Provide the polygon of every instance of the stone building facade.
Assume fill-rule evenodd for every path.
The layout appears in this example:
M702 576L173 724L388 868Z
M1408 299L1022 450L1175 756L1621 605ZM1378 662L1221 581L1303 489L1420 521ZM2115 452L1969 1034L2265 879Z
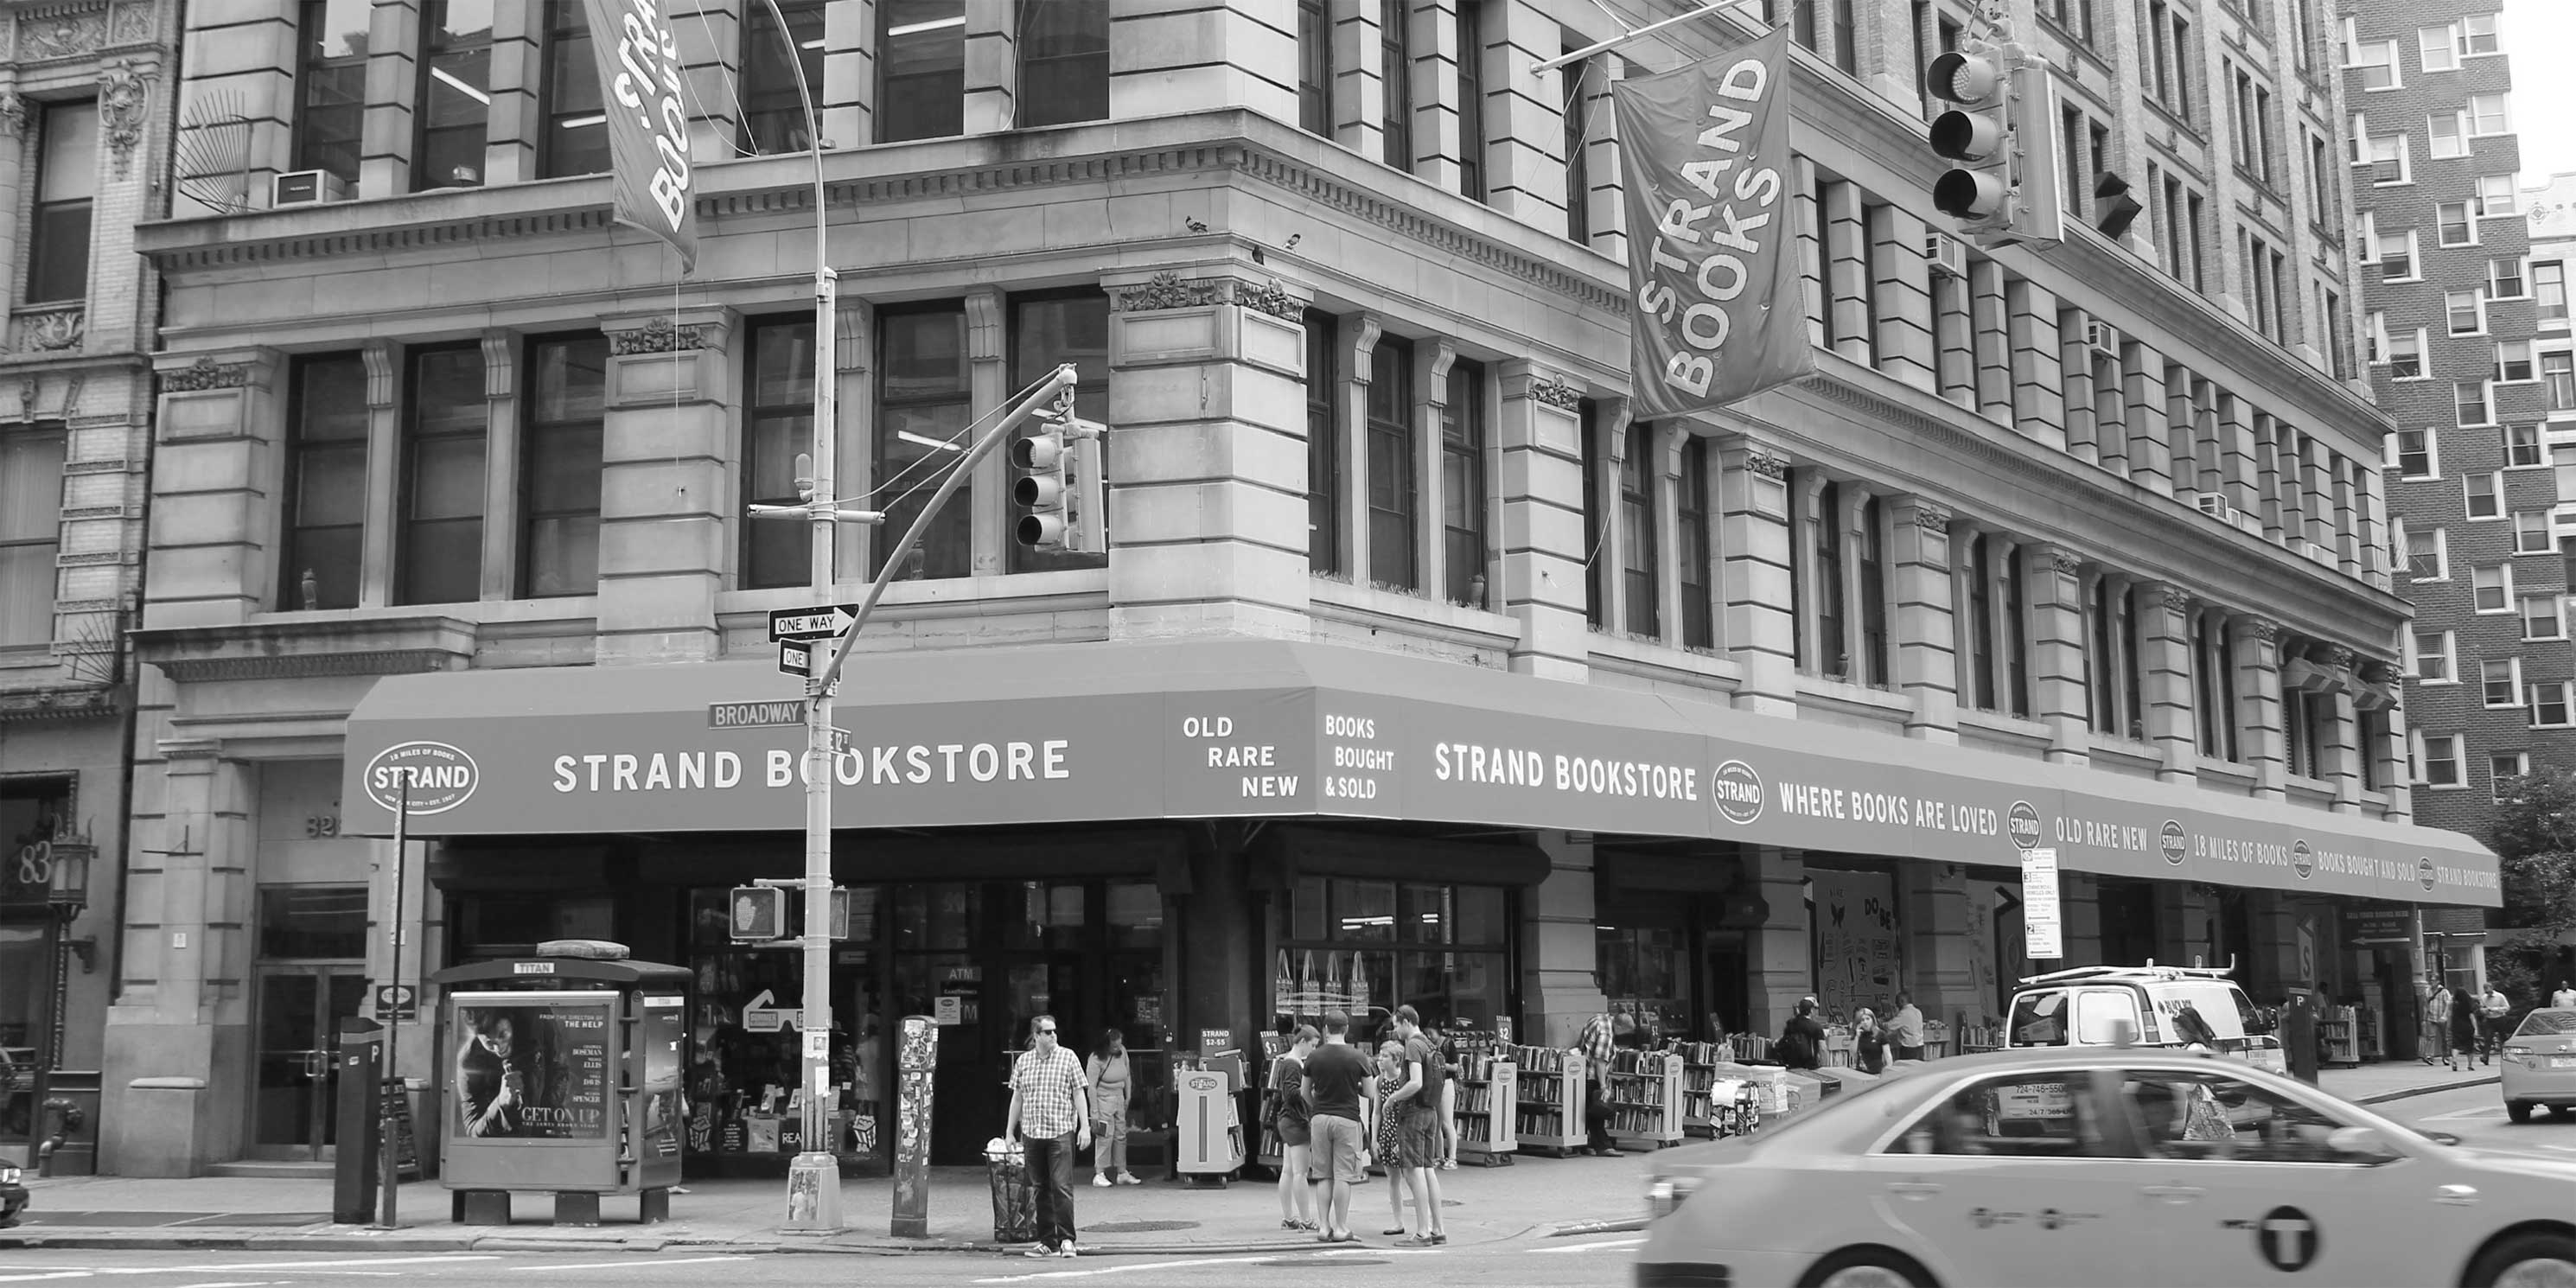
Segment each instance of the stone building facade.
M953 1019L939 1102L980 1140L988 1077L1032 1011L1168 1053L1304 1015L1318 995L1556 1043L1612 1007L1671 1035L1776 1029L1820 991L1837 1010L1908 988L1965 1041L2022 963L2019 863L2050 843L2068 868L2065 961L2235 959L2264 991L2310 981L2374 1006L2396 987L2342 919L2374 906L2493 902L2492 863L2472 842L2410 826L2381 449L2351 345L2340 91L2311 4L2022 12L2025 35L2066 70L2061 165L2082 195L2105 170L2153 200L2117 239L2080 194L2063 246L1990 255L1927 223L1922 66L1969 22L1966 5L1781 5L1796 52L1797 149L1781 209L1803 263L1819 376L1689 421L1629 416L1623 229L1608 85L1740 46L1734 18L1533 72L1617 30L1600 6L1539 0L789 4L789 39L820 91L840 493L886 511L841 543L832 601L855 596L977 419L1062 361L1109 432L1107 557L1041 555L1012 542L1007 465L988 459L942 514L859 644L835 873L861 894L834 1025L850 1037L844 1103L873 1123L884 1022L904 1012ZM706 1166L776 1053L741 1038L753 1011L794 997L780 956L711 937L725 886L797 865L791 732L739 727L795 688L771 673L768 611L811 602L801 534L745 516L794 495L812 353L813 163L767 20L683 5L701 243L686 274L661 244L613 224L578 5L212 5L193 12L183 96L239 95L256 191L326 197L229 217L182 203L143 248L169 283L123 995L108 1024L112 1165L184 1173L249 1155L311 1156L255 1040L279 1006L325 1015L349 982L613 936L691 965ZM452 799L416 819L402 886L380 789L398 747L453 753ZM409 1030L403 1060L435 1087L440 1040ZM397 961L370 921L406 890Z

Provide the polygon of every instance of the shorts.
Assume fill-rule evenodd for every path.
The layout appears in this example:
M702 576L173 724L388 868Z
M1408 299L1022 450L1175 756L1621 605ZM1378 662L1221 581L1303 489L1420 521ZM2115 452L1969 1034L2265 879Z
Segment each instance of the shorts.
M1421 1168L1437 1166L1445 1156L1445 1146L1442 1141L1439 1115L1432 1112L1412 1112L1398 1116L1395 1157L1388 1162L1393 1166L1407 1168Z
M1300 1147L1310 1145L1311 1131L1308 1120L1281 1115L1275 1122L1275 1130L1278 1138L1283 1145Z
M1333 1115L1317 1115L1309 1121L1311 1150L1308 1162L1308 1179L1314 1183L1336 1178L1343 1184L1360 1184L1364 1174L1360 1164L1362 1129L1358 1121Z

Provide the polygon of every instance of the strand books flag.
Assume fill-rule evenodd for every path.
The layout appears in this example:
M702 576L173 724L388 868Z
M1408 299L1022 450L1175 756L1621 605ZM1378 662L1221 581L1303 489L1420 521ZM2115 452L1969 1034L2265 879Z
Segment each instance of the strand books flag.
M660 15L657 0L585 0L609 136L615 219L658 235L680 255L684 272L693 270L697 239L687 127L688 115L682 100L682 67L675 26Z
M1720 407L1815 370L1797 264L1790 190L1789 31L1784 25L1738 53L1613 86L1630 245L1634 414L1640 419L1684 415Z

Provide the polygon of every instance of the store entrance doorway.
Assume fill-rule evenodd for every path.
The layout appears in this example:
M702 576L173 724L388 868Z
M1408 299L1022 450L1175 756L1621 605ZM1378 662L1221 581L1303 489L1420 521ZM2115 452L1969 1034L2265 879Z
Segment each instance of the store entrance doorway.
M334 1156L337 1075L336 1042L341 1020L358 1015L368 981L361 966L261 966L255 974L256 1076L247 1157L264 1160L306 1161L327 1160Z

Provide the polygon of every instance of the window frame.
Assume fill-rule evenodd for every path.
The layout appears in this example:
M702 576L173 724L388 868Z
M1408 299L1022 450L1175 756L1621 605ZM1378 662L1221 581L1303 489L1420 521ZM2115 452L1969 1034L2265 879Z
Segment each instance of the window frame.
M2528 750L2492 751L2487 754L2491 801L2500 805L2508 799L2503 795L2503 784L2508 780L2526 778L2530 773L2530 761ZM2496 772L2508 762L2512 765L2513 773Z
M2455 685L2460 682L2456 661L2456 635L2453 630L2412 631L2409 665L2410 675L2423 685ZM2437 659L2441 668L2439 674L2426 671L2424 664L2427 659ZM2439 650L2428 654L2423 647L2428 638L2439 641Z
M2514 131L2511 120L2510 91L2497 91L2489 94L2473 94L2469 96L2464 108L2468 118L2468 137L2473 139L2511 135ZM2501 120L2500 128L2488 129L2481 128L2480 100L2494 100L2495 116Z
M2476 615L2506 615L2516 611L2516 596L2512 564L2508 561L2503 563L2473 566L2471 579L2472 595L2472 613ZM2497 573L2497 583L2493 588L2498 592L2496 608L2485 607L2479 600L2490 588L2481 581L2482 576L2490 572Z
M32 104L38 117L30 157L26 264L22 305L30 306L86 302L95 265L97 179L102 123L98 100L93 97ZM85 112L86 170L77 158L64 162L66 174L55 176L53 162L66 154L75 129L69 122ZM79 195L54 195L56 179L75 179L81 182ZM32 394L21 414L33 416Z
M2545 510L2518 510L2513 512L2514 536L2514 554L2519 555L2547 555L2556 551L2554 526L2550 512ZM2525 538L2537 535L2538 545L2526 544Z
M2487 174L2476 176L2473 200L2474 218L2478 220L2499 219L2525 219L2516 185L2518 176L2510 174L2502 175ZM2490 188L2501 183L2501 198ZM2505 208L2495 208L2499 200Z
M2535 302L2536 320L2539 326L2546 329L2565 329L2570 319L2565 260L2528 261L2527 269L2530 293ZM2544 275L2554 280L2544 283Z
M740 25L737 148L750 155L790 155L803 153L812 147L811 128L791 73L783 84L770 84L765 76L754 76L754 68L765 62L771 66L763 70L790 71L779 44L783 40L792 46L796 62L804 67L807 88L819 110L822 104L826 0L777 0L787 25L783 33L773 22L767 4L752 0ZM796 38L809 20L813 26L811 41Z
M537 526L542 522L590 517L595 525L602 513L600 489L594 488L589 507L539 508L534 495L540 484L538 455L548 445L544 442L548 429L561 434L595 433L600 441L599 464L592 470L595 481L605 482L607 372L614 353L605 336L597 332L569 332L527 336L522 346L522 397L517 489L514 494L517 554L513 597L521 599L575 598L597 594L596 538L588 588L538 592ZM601 411L599 422L573 419L549 421L539 419L542 401L540 385L544 368L539 353L550 346L580 344L595 341L601 360Z
M874 115L874 142L884 144L963 136L964 130L966 0L878 0L875 37L876 111ZM937 57L923 61L928 70L897 72L896 42L945 32L955 30L952 62L946 36L915 42ZM900 6L915 5L924 16L907 23L896 23ZM925 110L900 117L886 108L893 103L917 104ZM956 88L953 96L940 88L953 76Z
M876 532L899 535L918 517L920 509L902 510L903 491L891 491L893 477L932 457L892 463L887 444L908 441L925 452L942 450L937 444L904 439L895 425L895 410L957 407L961 427L975 420L970 322L963 297L880 305L877 312L875 357L878 372L874 428L868 446L871 487L883 493L875 504L889 516ZM896 333L890 322L934 315L953 320L957 343L954 383L894 396L890 352ZM947 501L916 551L922 559L921 580L941 580L973 575L973 480L970 476ZM869 575L881 570L892 540L883 535L869 545ZM933 568L928 547L935 537L955 544L956 549L941 548L939 568ZM901 486L908 491L916 477Z
M2427 121L2428 157L2435 159L2456 159L2470 157L2473 151L2468 132L2467 116L2463 109L2428 114Z
M2405 84L2400 57L2400 43L2394 38L2375 41L2354 41L2351 47L2351 60L2346 67L2360 71L2361 90L2367 94L2403 89ZM2374 86L2369 83L2373 70L2383 71L2389 83ZM2364 56L2371 50L2385 50L2385 60L2374 60Z
M1108 352L1115 323L1110 295L1094 285L1012 292L1004 301L1007 384L1013 389L1029 388L1057 365L1069 363L1078 371L1073 391L1078 419L1104 425L1109 422L1110 376ZM1028 313L1035 308L1079 304L1096 310L1100 343L1098 351L1072 349L1049 355L1030 354L1024 363L1023 343L1028 331ZM1101 514L1092 525L1104 545L1101 552L1041 551L1012 540L1006 542L1008 571L1019 573L1107 566L1106 546L1110 539L1109 515ZM1104 476L1103 501L1107 502L1106 478L1115 477L1116 435L1107 433L1095 443L1095 455ZM1023 472L1014 465L1005 465L1005 487L1015 488ZM973 379L970 359L969 385Z
M1633 637L1660 638L1662 617L1660 593L1663 554L1659 537L1662 479L1657 460L1656 422L1632 421L1620 431L1626 441L1616 477L1614 501L1622 536L1621 565L1623 604L1622 630Z
M743 509L735 582L740 589L776 589L811 585L810 540L804 523L790 518L754 518L747 507L755 505L793 505L804 500L794 490L782 495L761 495L757 489L765 462L760 429L771 420L806 419L803 447L789 451L790 467L798 450L811 451L813 405L810 394L801 402L766 403L759 401L763 385L761 362L764 343L772 333L785 333L800 340L807 354L814 349L811 314L784 313L746 318L742 328L743 367L740 400L742 424L738 477ZM800 541L770 538L793 548L803 561L787 559L788 569L761 568L762 534L790 530Z
M2405 534L2408 542L2406 566L2410 582L2451 581L2447 560L2447 529L2437 525L2428 525L2420 528L2409 526ZM2436 571L2431 575L2419 575L2412 572L2415 555L2410 545L2417 537L2430 534Z
M2420 71L2426 74L2459 71L2458 34L2457 27L2449 23L2436 26L2421 26L2417 30ZM2445 61L2437 66L2434 57L2437 48Z
M2495 343L2493 381L2499 384L2534 383L2538 380L2536 360L2533 353L2533 343L2529 338L2501 340ZM2518 359L2512 355L2516 349L2520 350Z
M1472 359L1455 358L1447 375L1445 398L1441 413L1440 461L1442 472L1442 529L1444 568L1444 597L1448 602L1489 609L1493 587L1489 577L1483 603L1473 597L1473 578L1485 575L1491 555L1491 526L1487 495L1487 467L1491 436L1486 407L1486 368Z
M1306 372L1304 395L1307 423L1307 517L1310 573L1341 574L1345 569L1340 506L1348 485L1341 447L1341 410L1345 384L1338 377L1340 324L1334 315L1310 308L1303 315Z
M2520 709L2523 698L2521 659L2517 654L2499 658L2481 658L2481 706L2489 710ZM2506 694L2506 700L2500 703L2494 699L2499 688ZM2497 667L2503 667L2501 678L2494 672Z
M2547 468L2549 454L2539 425L2535 423L2508 424L2498 426L2500 446L2505 470Z
M492 29L487 22L479 44L470 40L452 43L446 22L451 0L420 0L417 96L414 103L410 187L414 193L449 187L482 187L490 138L490 65L494 46ZM435 174L430 159L440 138L450 134L479 139L464 150L472 159L472 178ZM432 103L441 92L482 99L470 113L478 119L476 125L436 124ZM482 61L484 85L464 84L447 66L471 67L478 52ZM434 83L445 79L450 87L443 92Z
M583 7L568 0L547 0L541 9L539 132L536 161L538 178L556 178L609 173L612 167L611 147L607 139L605 96L598 84L594 53L588 49L593 38ZM588 169L570 169L563 140L567 129L598 128L598 166ZM587 111L565 110L566 76L588 77L597 106ZM584 51L576 57L562 52L576 41Z
M13 537L0 527L0 552L29 561L40 573L30 585L42 589L41 605L31 596L24 628L13 629L14 614L8 601L0 598L0 653L19 648L36 649L53 644L56 636L62 583L58 565L62 543L62 511L68 474L70 435L64 421L29 421L0 427L0 447L14 445L35 454L50 450L52 486L38 493L51 492L53 506L32 512L39 521L28 524L28 535ZM0 491L10 485L0 481Z
M2459 734L2429 734L2418 730L2413 736L2418 740L2419 760L2422 771L2420 784L2431 790L2444 791L2466 790L2464 736ZM2434 771L2436 765L2450 765L2450 781L2440 781ZM2436 755L2438 749L2447 749L2448 755Z
M372 444L364 393L366 380L362 355L353 349L292 355L288 363L282 503L279 508L280 532L277 603L280 611L305 611L300 584L304 569L323 566L303 556L323 539L316 534L345 533L349 548L332 553L349 580L344 601L317 593L315 609L342 610L358 607L362 598L364 536L366 517L363 490ZM361 496L355 521L338 523L300 523L303 483L313 456L354 452ZM306 438L313 407L307 379L324 363L343 364L342 380L354 376L356 433L336 438ZM316 575L317 592L323 579Z
M2490 258L2487 285L2488 298L2492 301L2530 299L2530 285L2527 256L2497 256ZM2504 288L2509 281L2514 288L2509 291Z
M2487 380L2454 381L2454 406L2456 423L2462 427L2486 427L2496 424L2494 401ZM2472 420L2465 413L2471 409L2470 404L2462 400L2461 393L2473 387L2478 391L2477 418Z
M1305 132L1328 140L1335 137L1333 95L1336 78L1333 23L1326 0L1296 0L1296 40L1298 72L1296 87L1298 107L1297 125Z
M2565 350L2538 353L2535 359L2536 380L2543 386L2544 402L2550 411L2576 410L2576 354Z
M317 27L329 23L332 0L301 0L296 13L294 85L289 150L292 170L321 170L356 188L364 154L365 79L368 56L364 53L328 55L318 53ZM319 106L311 101L324 74L335 71L355 71L357 80L354 102ZM346 111L350 127L345 135L316 136L312 128L328 112ZM333 146L344 146L348 152L346 173L329 160ZM372 0L357 0L361 13L371 15Z
M2567 639L2565 616L2565 596L2557 593L2533 594L2518 597L2518 617L2522 638L2525 642L2560 640ZM2532 610L2535 604L2546 609L2547 633L2533 634L2534 623L2543 619Z
M2476 217L2472 213L2472 203L2468 201L2437 202L2435 207L2437 238L2437 246L2444 248L2468 247L2480 244ZM2455 241L2453 234L2455 228L2459 234ZM2457 210L2456 221L2450 214Z
M2462 478L2464 522L2497 522L2505 517L2503 471L2465 473Z
M2483 292L2475 287L2464 290L2446 291L2444 298L2444 311L2446 322L2446 335L2452 338L2487 334L2488 321ZM2466 312L2473 324L2465 329L2460 326L2465 302Z
M1040 128L1109 120L1110 112L1111 55L1109 43L1113 20L1108 0L1017 0L1014 13L1015 53L1019 62L1013 126L1021 128ZM1084 46L1042 57L1031 56L1039 41L1031 32L1033 13L1097 17L1099 45L1096 51ZM1076 93L1062 96L1032 92L1032 69L1050 69L1060 66L1080 73ZM1068 46L1092 34L1087 23L1064 33ZM1086 66L1097 63L1097 76L1093 76Z
M1371 380L1363 396L1362 448L1366 462L1368 545L1367 584L1409 593L1421 589L1423 560L1419 537L1423 486L1418 463L1421 457L1420 395L1414 386L1415 342L1405 337L1381 334L1371 354ZM1380 467L1390 462L1400 468L1391 471Z
M423 376L429 362L455 355L471 355L477 384L487 389L483 349L478 341L412 347L404 352L404 393L394 536L393 603L407 605L475 602L481 598L482 553L491 518L488 505L492 417L488 395L480 399L480 427L472 430L425 428L429 382ZM432 525L462 525L468 516L452 515L425 518L418 513L425 474L422 457L428 450L469 439L480 440L475 452L480 464L471 524L475 534L465 572L468 594L434 597L424 587L416 529Z
M2529 722L2533 728L2556 728L2576 726L2576 682L2562 680L2537 682L2529 685L2527 694ZM2547 718L2554 707L2556 718Z

